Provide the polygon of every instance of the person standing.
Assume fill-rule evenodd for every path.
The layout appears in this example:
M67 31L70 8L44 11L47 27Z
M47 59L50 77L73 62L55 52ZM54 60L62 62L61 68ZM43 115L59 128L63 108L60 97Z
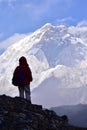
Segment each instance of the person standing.
M20 97L22 98L26 98L26 100L28 100L31 104L31 98L30 93L31 95L30 88L30 82L34 79L32 77L32 73L30 68L25 57L23 55L21 58L20 56L19 63L19 67L18 65L14 71L12 80L12 84L16 86L18 86L19 94Z

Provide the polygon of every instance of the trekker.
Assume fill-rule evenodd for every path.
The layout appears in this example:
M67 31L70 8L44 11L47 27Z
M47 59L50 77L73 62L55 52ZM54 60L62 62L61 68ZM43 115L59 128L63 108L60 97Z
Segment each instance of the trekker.
M30 88L30 83L32 80L32 74L29 66L25 57L23 55L19 60L19 67L18 65L14 71L12 80L12 84L16 86L18 86L19 91L19 95L21 98L25 98L24 97L31 103Z

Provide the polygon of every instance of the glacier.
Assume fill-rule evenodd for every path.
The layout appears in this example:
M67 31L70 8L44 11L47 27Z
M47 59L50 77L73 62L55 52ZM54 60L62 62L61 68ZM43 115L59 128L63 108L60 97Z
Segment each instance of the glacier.
M87 102L87 93L86 95L87 87L87 27L83 27L71 26L68 27L63 25L58 26L54 26L49 23L47 23L42 27L34 32L30 34L25 36L25 37L8 47L6 51L1 55L0 56L0 95L5 94L9 95L13 97L18 95L18 91L17 87L13 86L11 82L12 77L14 69L18 65L18 61L21 56L25 56L27 59L33 75L33 81L31 84L31 91L32 103L41 104L45 107L53 107L63 105L70 105L82 103L82 104L86 104Z

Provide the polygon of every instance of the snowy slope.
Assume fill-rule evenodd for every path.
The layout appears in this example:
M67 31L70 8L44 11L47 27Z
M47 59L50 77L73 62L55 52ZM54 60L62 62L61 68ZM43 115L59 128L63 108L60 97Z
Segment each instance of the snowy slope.
M31 83L32 97L32 102L44 105L46 107L50 107L54 106L70 104L87 103L86 98L86 94L87 86L86 88L87 80L87 42L86 44L87 38L86 36L87 32L87 28L75 27L67 27L62 25L60 26L54 26L50 24L46 24L41 28L37 30L33 33L32 34L27 36L21 40L17 42L8 48L0 57L0 87L0 94L4 93L9 95L14 96L18 95L18 92L17 87L12 86L11 82L12 76L14 69L18 64L18 60L20 56L24 55L27 59L30 66L32 70L33 76L33 82Z

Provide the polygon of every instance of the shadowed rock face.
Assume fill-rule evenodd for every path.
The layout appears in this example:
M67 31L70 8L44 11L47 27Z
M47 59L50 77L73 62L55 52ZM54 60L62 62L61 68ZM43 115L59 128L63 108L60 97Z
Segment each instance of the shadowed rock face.
M27 101L18 97L13 98L3 95L1 96L0 97L0 130L62 130L60 129L69 130L78 129L78 130L81 128L74 127L69 125L68 123L68 119L66 115L65 115L61 117L56 115L55 112L47 109L43 109L42 106L33 104L31 104Z

